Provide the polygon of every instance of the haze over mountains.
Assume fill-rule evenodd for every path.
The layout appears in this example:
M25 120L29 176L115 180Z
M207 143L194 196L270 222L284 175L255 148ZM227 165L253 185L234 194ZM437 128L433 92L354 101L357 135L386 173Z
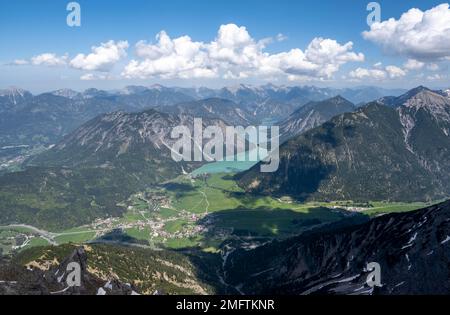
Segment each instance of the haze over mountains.
M100 114L121 110L130 112L139 111L150 108L159 108L172 105L214 98L231 101L238 105L241 114L245 117L243 123L247 120L260 123L269 120L273 122L281 120L303 105L311 101L323 100L340 94L355 103L367 102L386 95L399 95L401 91L397 90L383 90L378 88L366 87L342 90L312 87L291 87L268 85L257 87L242 85L231 88L214 89L202 88L170 88L157 85L151 87L135 86L129 86L121 90L111 91L104 91L96 89L89 89L83 92L78 92L68 89L59 90L34 96L25 90L14 88L0 90L0 146L34 145L39 144L53 144L82 124Z

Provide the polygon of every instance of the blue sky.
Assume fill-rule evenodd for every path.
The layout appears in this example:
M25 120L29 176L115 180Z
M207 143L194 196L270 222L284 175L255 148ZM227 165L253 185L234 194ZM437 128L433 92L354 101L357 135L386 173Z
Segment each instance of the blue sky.
M244 83L261 84L269 81L280 84L312 84L324 86L350 86L366 84L393 87L410 87L417 84L440 87L448 86L448 65L450 58L445 54L446 47L439 43L443 38L450 42L449 31L443 26L448 16L444 7L438 17L443 20L429 28L440 33L435 42L426 43L435 54L421 52L419 47L409 44L411 34L392 33L387 39L381 32L374 32L364 37L361 32L371 30L366 21L368 1L352 0L330 1L274 1L256 0L234 1L173 0L157 1L131 0L127 1L79 0L81 8L81 27L68 27L66 5L71 1L61 0L47 0L33 1L17 0L0 3L0 39L2 46L0 53L0 87L15 85L35 91L42 91L66 87L81 89L89 87L116 88L132 84L150 85L157 82L166 85L197 86L201 85L218 86ZM380 1L382 22L392 17L398 21L403 14L413 7L425 12L445 2L428 0L414 1L389 1ZM158 40L154 38L163 29L172 40L188 34L194 45L201 42L199 51L188 55L157 49ZM315 43L332 54L344 47L344 51L331 58L319 56L317 50L307 48L317 38L333 40ZM236 25L223 29L224 38L236 38L226 47L217 40L220 25ZM113 40L104 52L113 60L105 61L101 51L90 57L92 47L98 47ZM391 39L405 35L405 43L389 44ZM145 40L139 53L135 47L140 40ZM114 50L120 41L128 46ZM261 39L272 39L261 47ZM108 48L119 55L111 57ZM344 46L351 40L353 47ZM133 59L137 63L127 68ZM43 54L52 54L41 58L36 58ZM156 57L148 51L158 52ZM73 62L79 53L83 55ZM174 68L170 65L178 62Z

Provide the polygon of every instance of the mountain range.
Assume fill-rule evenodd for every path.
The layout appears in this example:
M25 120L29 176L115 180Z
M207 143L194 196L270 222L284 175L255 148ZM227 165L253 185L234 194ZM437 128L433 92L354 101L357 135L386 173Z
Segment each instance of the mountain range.
M424 201L445 198L450 192L449 180L450 166L450 100L439 93L420 87L398 97L389 98L389 104L384 98L358 109L340 95L324 101L310 102L296 111L281 123L282 138L290 139L280 147L280 168L274 173L259 173L259 165L237 176L240 185L249 192L281 196L289 195L302 200L358 200ZM252 122L252 114L230 100L212 98L203 100L164 106L140 112L114 112L97 116L65 136L50 149L29 158L23 165L23 171L0 176L0 189L2 213L0 223L25 223L57 229L83 224L106 215L119 215L125 210L116 204L135 191L170 179L199 167L201 163L177 163L171 157L170 148L175 140L170 137L171 128L180 125L193 126L193 117L202 117L204 126L217 125L224 129L227 124L247 125ZM44 94L36 97L61 100L65 98L51 94ZM74 92L64 91L58 93L77 98ZM41 102L40 108L47 104L47 110L52 111L48 102ZM17 195L28 196L18 200ZM94 100L97 96L87 99Z
M167 181L201 166L203 162L176 162L172 157L172 149L174 142L178 140L171 137L172 129L178 126L186 126L192 131L195 117L184 111L172 111L168 108L173 114L159 112L153 109L134 113L116 112L97 116L66 136L51 148L29 158L23 165L23 171L12 172L0 177L0 224L24 223L55 230L59 230L88 223L96 219L111 216L120 216L126 209L118 204L133 193L153 185ZM211 119L201 114L204 129L208 126L220 126L224 131L227 123L211 115ZM236 118L231 114L226 118L233 118L236 123ZM233 104L230 100L225 103Z
M283 144L280 149L280 167L275 173L259 173L259 165L238 176L241 186L254 193L282 195L290 195L300 199L341 200L389 200L393 201L436 200L447 197L450 193L449 177L450 169L450 100L436 92L420 87L390 101L387 107L384 99L371 103L351 113L345 113L335 117L318 127L296 137Z
M39 145L47 145L55 143L84 123L101 114L120 110L132 112L184 103L188 106L192 102L208 99L220 99L234 102L241 113L251 117L244 118L260 123L269 121L273 123L284 119L298 108L311 101L323 100L340 94L358 103L367 102L386 95L398 95L400 91L396 90L382 90L378 88L366 87L342 90L325 88L318 88L313 86L297 87L267 85L256 87L245 85L220 89L198 88L172 88L156 85L148 87L140 86L129 86L120 90L107 91L95 89L88 89L82 93L68 89L63 89L36 95L19 88L11 88L0 91L0 146Z
M183 166L188 171L191 167L187 164L182 162L178 163L172 160L171 155L172 146L177 139L171 137L172 130L177 126L186 126L190 128L192 133L194 116L169 114L150 109L145 111L136 113L116 112L101 115L84 124L63 139L50 149L30 159L27 164L30 166L75 167L127 168L128 172L134 169L141 174L145 174L147 168L157 167L157 169L149 169L149 174L172 174L181 173ZM210 125L219 126L225 128L226 124L222 120L204 118L203 121L206 126ZM169 163L166 170L164 160Z
M88 122L67 136L52 148L32 157L27 161L23 171L10 173L0 177L0 224L16 223L20 222L58 230L91 222L97 218L121 215L126 209L117 204L133 193L152 185L166 181L200 166L202 162L175 162L171 155L172 145L178 139L172 139L170 134L174 127L183 125L193 129L193 116L178 116L158 112L151 109L143 112L135 113L116 112L102 115ZM225 123L221 120L204 118L203 122L205 126L213 125L225 128Z
M220 119L226 122L230 126L242 126L255 125L258 123L253 114L244 109L239 105L230 100L218 98L210 98L201 100L182 103L170 106L160 106L156 108L158 111L172 114L180 116L189 116L198 118L213 119Z
M240 86L234 88L198 89L132 86L116 91L87 90L82 93L66 89L35 96L18 88L0 91L2 147L45 144L45 149L24 159L20 171L10 171L0 175L0 225L24 224L56 233L108 218L123 218L132 195L150 188L160 189L168 183L180 189L172 196L188 198L186 207L205 204L206 210L201 220L195 221L199 214L176 210L204 235L227 233L219 221L220 214L207 212L226 193L232 211L235 200L245 200L229 218L237 227L230 238L224 238L210 251L190 247L181 250L155 249L138 242L132 246L119 246L103 234L80 246L70 244L50 247L33 247L18 254L10 261L0 263L0 294L215 294L445 294L450 289L448 278L450 226L449 221L450 202L439 203L417 211L371 217L367 211L373 201L408 202L420 201L432 204L450 195L450 98L447 90L435 91L421 86L399 95L369 88L354 90L323 89L311 87ZM201 166L204 162L175 162L170 153L175 140L169 135L175 126L187 126L192 133L194 117L202 118L204 126L250 125L263 123L279 125L281 132L280 165L275 173L261 173L259 164L241 173L211 182L208 177L182 176ZM246 208L258 202L275 204L284 209L271 209L273 216L294 230L293 235L260 239L244 229L247 223ZM345 202L365 204L363 211L333 206L322 214L339 213L340 220L296 219L289 215L297 205L296 201ZM66 289L58 273L73 260L83 267L84 286L76 289ZM382 273L382 286L374 288L366 286L369 262L379 263ZM365 105L357 99L365 95L378 96ZM195 199L201 180L205 185L200 192L203 199ZM177 224L184 221L157 221L151 224ZM263 226L278 234L278 225ZM154 219L139 212L148 225ZM263 208L256 208L254 216L264 215ZM150 233L138 228L132 233ZM308 211L321 211L321 206ZM312 223L308 228L299 226Z

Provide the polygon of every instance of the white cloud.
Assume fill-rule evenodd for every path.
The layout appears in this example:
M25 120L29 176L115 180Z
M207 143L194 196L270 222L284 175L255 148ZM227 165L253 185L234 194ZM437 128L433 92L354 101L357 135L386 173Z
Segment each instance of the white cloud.
M321 79L331 78L346 62L360 62L364 60L364 54L353 52L353 43L349 42L342 45L333 39L315 38L304 51L298 48L276 54L271 54L265 51L266 46L274 40L269 37L258 41L252 38L245 27L232 24L220 26L216 38L208 43L193 41L188 35L173 39L164 31L160 32L156 37L157 43L153 44L141 41L136 44L136 54L139 60L131 60L124 70L122 75L128 78L147 78L151 77L168 78L205 78L217 77L226 78L273 77L282 76L286 78L292 78L307 77ZM275 39L279 41L285 39L284 35L278 34Z
M341 45L335 40L319 38L315 38L308 46L304 53L299 49L294 49L286 54L280 54L272 56L276 59L279 59L280 63L280 69L287 73L298 75L304 75L328 79L332 77L335 72L337 72L342 65L348 62L360 62L364 61L364 55L360 53L358 54L352 52L353 43L351 42Z
M390 65L392 66L387 66L385 69L391 79L399 78L405 76L406 74L406 72L402 69L396 66Z
M29 63L29 61L22 59L17 59L15 60L9 64L11 65L15 65L19 66L24 65L28 65Z
M406 63L404 64L404 68L408 70L418 70L423 68L425 64L426 63L413 59L408 59Z
M91 73L89 73L82 75L80 78L81 80L86 81L90 81L95 80L95 75Z
M383 63L382 65L382 62L378 62L374 64L373 67L378 68L382 67Z
M446 76L445 75L435 74L433 75L431 75L427 76L427 80L432 81L437 81L446 79Z
M158 77L167 78L176 77L187 78L206 77L208 78L216 76L216 70L209 66L207 60L208 59L207 52L204 51L205 45L200 42L193 42L189 36L183 36L172 40L163 30L157 36L157 44L148 44L144 41L139 41L136 45L136 55L144 59L141 61L133 60L124 68L123 75L128 78L137 78Z
M284 41L288 39L289 38L285 35L281 33L279 33L278 35L277 33L276 40L279 42Z
M391 18L386 21L373 23L368 31L363 32L364 38L380 45L388 52L392 52L419 60L438 60L450 57L450 11L448 3L444 3L424 12L419 9L413 8L402 15L398 20Z
M385 71L377 69L368 69L359 67L349 73L349 77L354 79L358 79L358 80L367 78L369 79L380 80L385 79L387 75Z
M113 78L110 75L106 74L98 74L88 73L83 75L80 78L80 80L84 81L88 81L105 80L109 80Z
M101 45L92 47L92 52L87 55L83 54L79 54L69 62L73 68L82 70L91 71L102 71L106 72L111 70L114 65L122 58L126 57L126 51L129 46L127 41L122 41L116 42L111 40L105 43L101 43Z
M383 69L380 64L376 68L372 69L362 68L360 67L348 73L348 77L352 79L360 80L364 79L383 80L388 78L392 79L396 79L404 76L408 73L406 71L396 66L391 65L387 66Z
M59 57L56 54L52 53L45 53L31 58L31 63L34 65L55 66L62 66L66 65L67 61L67 55Z

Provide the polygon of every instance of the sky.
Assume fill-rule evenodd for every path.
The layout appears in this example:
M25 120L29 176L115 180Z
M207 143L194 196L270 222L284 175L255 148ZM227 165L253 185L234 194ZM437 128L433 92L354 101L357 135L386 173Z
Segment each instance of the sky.
M70 0L16 0L0 2L0 87L17 86L36 92L65 88L80 90L92 87L111 89L132 85L202 86L217 87L243 84L311 85L337 87L372 85L384 87L409 88L420 85L438 88L449 87L450 43L450 11L448 3L433 0L379 1L380 19L369 25L367 21L369 1L355 0L326 1L244 0L211 1L201 0L130 0L126 1L78 0L81 26L69 26L67 22L68 15L77 12L67 9Z

